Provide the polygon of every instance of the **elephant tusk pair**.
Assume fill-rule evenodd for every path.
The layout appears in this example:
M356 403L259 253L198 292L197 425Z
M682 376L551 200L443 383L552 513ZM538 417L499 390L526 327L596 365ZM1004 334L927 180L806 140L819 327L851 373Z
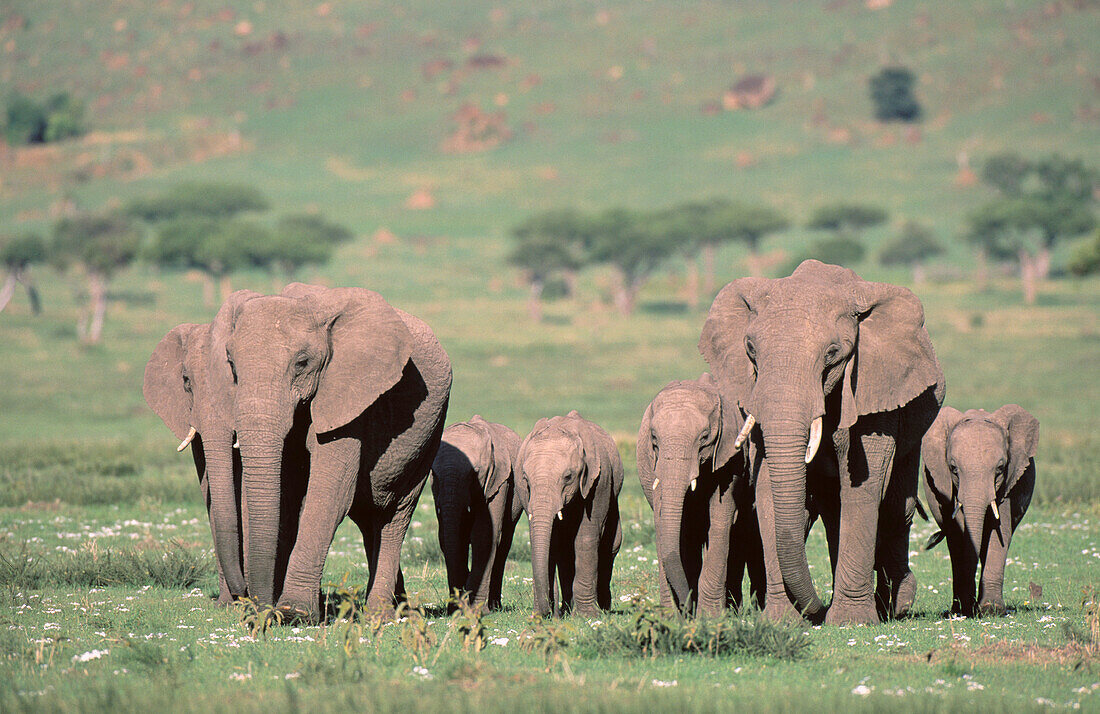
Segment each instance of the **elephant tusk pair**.
M819 415L811 424L809 434L809 441L805 456L805 463L810 463L816 454L820 445L823 428L823 418Z
M745 422L743 426L735 440L733 449L737 450L740 449L749 435L756 422L755 418L752 414L748 414Z
M177 452L182 452L193 440L197 433L196 428L192 426L189 431L187 435L181 442L177 448Z
M990 504L994 516L999 522L1000 518L998 507L995 499L993 499Z

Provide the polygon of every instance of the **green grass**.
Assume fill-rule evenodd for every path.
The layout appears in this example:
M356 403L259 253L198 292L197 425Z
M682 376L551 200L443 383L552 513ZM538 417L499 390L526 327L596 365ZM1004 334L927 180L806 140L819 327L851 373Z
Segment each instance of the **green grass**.
M141 399L142 369L156 343L174 324L212 319L195 278L137 266L115 279L102 345L85 347L76 340L79 282L36 268L46 312L33 317L19 292L0 320L0 710L427 710L526 711L788 709L953 711L1100 707L1100 661L1079 639L1088 626L1082 588L1100 585L1100 412L1100 283L1095 279L1046 283L1035 307L1024 307L1016 284L995 277L985 289L966 281L972 258L957 237L964 214L988 195L986 189L955 184L960 150L973 160L1008 147L1034 156L1055 151L1100 163L1092 79L1100 17L1094 7L1032 2L900 3L872 12L862 3L495 3L332 3L328 16L313 2L79 2L9 2L0 13L0 83L33 96L64 88L86 99L95 136L44 149L0 151L0 230L47 229L60 197L91 209L159 190L179 181L211 179L252 183L271 197L277 214L315 207L358 234L331 265L299 276L307 281L369 287L430 323L451 356L455 374L449 421L478 413L525 433L539 417L577 409L615 434L629 471L621 502L625 538L613 580L616 608L596 625L576 616L559 625L531 625L530 542L521 523L505 576L505 611L483 619L488 646L475 652L443 613L447 589L429 494L425 493L403 550L403 567L413 600L428 612L429 643L415 644L413 624L389 625L348 649L347 624L275 629L253 642L237 613L213 605L216 582L209 532L191 460ZM652 516L633 474L633 440L643 408L662 385L706 369L695 347L704 316L685 307L684 266L675 264L645 287L637 313L624 319L607 306L612 277L600 269L584 273L576 299L548 303L543 324L528 322L519 276L506 267L507 229L534 211L555 206L658 206L715 194L769 201L802 222L817 204L854 197L890 209L892 225L867 232L871 255L906 217L923 220L950 246L931 283L916 287L948 384L947 403L961 409L1019 403L1041 420L1036 499L1011 548L1005 595L1010 617L969 621L943 619L951 593L947 550L917 551L933 527L914 526L911 561L920 583L914 618L874 627L798 629L809 645L799 660L735 649L717 656L636 648L640 612L630 601L655 598L657 590ZM912 67L926 114L916 143L898 126L873 123L865 80L887 60ZM499 93L515 137L490 153L441 154L449 116L466 100L491 110ZM699 110L744 72L772 72L780 90L763 110L707 116ZM470 38L510 60L504 69L464 73L452 95L422 77L422 64L438 57L464 63ZM324 575L329 588L362 586L366 578L361 536L346 522L338 531ZM805 247L812 235L799 228L763 244L775 263ZM807 553L825 599L831 587L823 535L815 529ZM744 251L729 246L717 256L720 282L742 276ZM429 186L437 206L420 212L403 208L407 196ZM863 277L906 284L908 275L867 263ZM233 285L271 292L270 277L245 272ZM520 648L525 631L557 645ZM27 16L26 30L2 25L13 12ZM281 29L289 42L273 51L269 38ZM373 237L381 226L398 235L392 244ZM246 39L233 33L242 19L253 25ZM260 41L269 48L250 55L244 44ZM742 151L756 162L739 169Z

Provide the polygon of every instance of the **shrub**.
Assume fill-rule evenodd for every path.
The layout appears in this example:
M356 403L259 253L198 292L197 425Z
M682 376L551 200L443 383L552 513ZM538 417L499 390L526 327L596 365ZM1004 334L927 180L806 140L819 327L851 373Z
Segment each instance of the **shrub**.
M50 96L44 103L39 103L19 93L15 93L10 97L6 110L5 137L8 143L13 145L52 142L83 134L85 130L83 120L85 108L82 102L73 98L65 91Z
M909 69L899 66L884 68L871 78L869 83L871 99L874 105L874 115L880 121L892 121L913 122L920 118L921 108L913 93L915 77Z
M1097 231L1093 236L1077 245L1072 254L1067 267L1072 274L1079 276L1100 272L1100 231Z
M210 218L228 218L247 211L262 211L269 207L268 201L259 190L252 186L240 184L212 182L187 182L178 184L160 195L136 199L126 206L126 214L152 222L158 222L188 216L198 216Z

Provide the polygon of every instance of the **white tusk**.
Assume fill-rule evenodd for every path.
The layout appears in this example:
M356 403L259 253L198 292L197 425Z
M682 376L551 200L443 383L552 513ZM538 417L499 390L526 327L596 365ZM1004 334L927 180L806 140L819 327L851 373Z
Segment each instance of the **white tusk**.
M559 510L559 511L557 514L557 519L559 520L563 520L563 514L561 510Z
M240 447L239 438L237 438L234 443L233 446L234 449L238 449L239 451Z
M659 479L655 478L652 485L652 490L656 490L659 484Z
M695 491L697 484L697 479L693 479L690 483L690 489L691 491Z
M756 422L755 418L752 414L748 414L745 422L734 443L734 450L740 449L743 444L749 435Z
M952 519L958 518L957 517L961 510L961 503L957 502L956 501L954 510L952 514Z
M1000 518L999 512L995 498L990 504L995 517L999 522Z
M177 448L177 452L182 452L193 440L197 433L196 428L192 426L189 431L188 435L181 442Z
M810 463L816 454L820 445L823 426L823 420L820 415L810 424L809 441L805 456L805 463Z

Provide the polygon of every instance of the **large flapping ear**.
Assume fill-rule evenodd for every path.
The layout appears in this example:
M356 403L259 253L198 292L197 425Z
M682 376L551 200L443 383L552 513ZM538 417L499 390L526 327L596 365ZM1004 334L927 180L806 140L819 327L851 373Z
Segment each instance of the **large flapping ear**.
M736 404L731 402L723 396L718 384L711 373L703 373L698 381L705 391L713 395L716 408L714 412L715 422L709 425L715 435L712 462L712 470L716 471L729 463L741 450L733 448L744 421Z
M931 489L942 499L949 501L954 497L955 485L947 461L947 444L949 435L963 417L963 413L952 407L946 406L941 408L937 417L922 439L921 454L924 465L926 479L930 480ZM934 508L936 504L929 503Z
M191 416L193 397L184 380L184 362L189 344L199 331L207 329L207 325L186 323L177 326L168 332L155 348L145 368L143 384L143 395L149 405L178 439L185 439L191 426Z
M931 387L942 384L943 375L924 324L923 308L918 298L908 289L884 283L860 281L852 283L851 294L853 311L859 320L859 327L856 350L845 369L840 428L848 428L862 415L893 410L914 400Z
M478 452L475 457L475 464L478 481L487 501L490 500L507 480L507 474L501 475L497 473L493 434L488 423L479 415L474 415L465 425L478 436Z
M709 365L723 396L731 404L744 406L754 384L754 371L745 349L745 331L759 301L762 300L771 281L763 278L741 278L726 285L715 298L704 324L698 346L700 352Z
M383 394L399 382L412 354L414 339L400 315L378 293L360 288L335 288L305 295L300 298L312 313L317 324L328 330L331 353L311 405L313 423L317 433L322 434L346 425L358 417Z
M585 473L581 475L579 486L582 497L588 499L596 484L601 478L610 480L613 492L616 497L616 471L621 472L621 462L616 445L612 437L605 430L590 422L583 424L584 431L580 434L584 452Z
M653 448L652 426L653 406L652 401L645 409L639 428L636 447L636 459L638 471L642 479L651 482L654 476L656 465L656 455Z
M238 316L244 304L251 299L262 296L262 294L251 290L242 289L231 293L223 303L211 324L215 333L220 332L227 337L235 325Z
M494 481L490 483L490 488L486 490L486 498L492 498L502 486L512 479L517 461L520 444L520 437L511 429L501 424L486 422L492 435L494 470Z
M1039 432L1039 422L1034 416L1016 404L1010 404L1002 407L992 414L991 418L1003 427L1008 435L1009 445L1009 457L1006 469L1006 482L1003 496L1008 494L1031 463L1037 448Z
M232 373L226 355L226 345L242 306L249 300L263 295L252 290L238 290L229 295L219 310L210 326L209 335L208 373L211 380L211 390L224 389L227 393L232 387L233 382Z

